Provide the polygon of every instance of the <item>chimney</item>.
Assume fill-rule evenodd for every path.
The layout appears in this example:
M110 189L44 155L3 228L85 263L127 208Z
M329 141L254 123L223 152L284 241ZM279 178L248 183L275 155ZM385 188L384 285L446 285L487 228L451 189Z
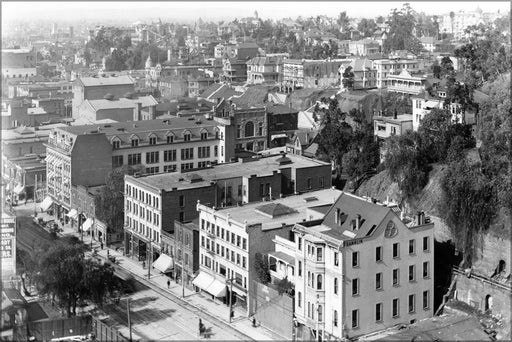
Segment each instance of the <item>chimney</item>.
M137 121L142 121L142 103L138 102L136 103L137 105Z
M397 110L395 109L393 117L395 119L397 119Z
M422 224L421 221L421 213L419 210L416 215L416 225L418 226Z
M356 220L356 225L355 229L358 230L360 229L361 221L361 215L358 214Z

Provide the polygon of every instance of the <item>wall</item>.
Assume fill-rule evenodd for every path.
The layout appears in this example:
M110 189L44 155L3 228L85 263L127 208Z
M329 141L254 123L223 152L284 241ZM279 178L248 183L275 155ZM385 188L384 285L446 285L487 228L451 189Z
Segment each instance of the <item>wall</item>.
M135 88L134 84L122 84L120 85L110 85L85 87L84 92L84 99L94 100L95 99L104 99L105 94L109 93L113 95L115 99L123 97L128 92L135 92Z
M244 185L247 185L247 196L243 201L250 202L261 201L262 197L260 191L260 187L262 183L265 188L267 183L270 184L271 194L273 198L279 198L282 192L281 185L281 181L282 175L276 172L274 172L272 176L258 177L253 175L248 177L244 177Z
M262 284L255 281L252 284L252 294L253 298L251 311L255 313L255 317L258 323L285 338L291 340L293 333L293 298L285 294L279 295L277 290Z
M72 185L79 185L92 186L105 184L106 177L112 170L112 147L106 138L105 134L87 134L77 136L74 146L71 152L71 173Z
M304 168L297 168L295 171L295 188L297 192L302 192L330 188L332 184L331 175L331 165L327 164L325 165L321 165ZM308 179L311 178L312 187L308 189ZM320 177L323 177L323 186L320 185Z

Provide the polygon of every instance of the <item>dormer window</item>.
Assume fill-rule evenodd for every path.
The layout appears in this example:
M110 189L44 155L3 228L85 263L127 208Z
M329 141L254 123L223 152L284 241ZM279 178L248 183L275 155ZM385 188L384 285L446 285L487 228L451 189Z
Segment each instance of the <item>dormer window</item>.
M201 133L201 140L207 140L208 136L208 132L204 131L202 132Z
M112 143L114 149L119 149L120 147L120 141L118 140L114 140Z
M149 145L156 145L157 138L153 136L149 138Z
M191 135L188 131L187 133L185 133L183 137L184 137L184 141L190 141L191 139Z
M131 145L132 147L136 147L139 146L139 138L135 136L131 138Z
M170 144L168 143L173 143L174 141L174 135L171 134L167 136L167 143Z

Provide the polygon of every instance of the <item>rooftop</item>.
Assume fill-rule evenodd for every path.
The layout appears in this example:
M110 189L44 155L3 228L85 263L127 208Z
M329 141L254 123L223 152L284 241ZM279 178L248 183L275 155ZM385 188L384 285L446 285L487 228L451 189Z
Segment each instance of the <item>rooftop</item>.
M123 75L124 76L108 77L87 77L79 78L77 81L81 83L82 85L87 87L92 86L101 86L118 85L135 84L136 82L131 76Z
M216 213L223 215L230 215L231 220L241 223L247 222L247 225L254 225L261 224L263 230L279 228L285 225L293 225L307 219L307 208L330 204L333 204L342 193L340 190L332 189L325 189L297 195L294 195L269 202L263 205L273 204L273 207L264 208L265 211L277 208L281 215L274 217L261 212L262 206L261 202L255 203L251 203L238 207L234 207L222 209L217 209ZM310 200L311 197L315 197L315 200ZM291 210L285 208L294 208Z
M132 99L126 98L121 98L112 100L102 99L90 100L86 100L94 110L114 109L129 108L135 108L137 105L137 103L141 103L142 107L156 106L158 103L150 94L149 96L143 96L136 98Z

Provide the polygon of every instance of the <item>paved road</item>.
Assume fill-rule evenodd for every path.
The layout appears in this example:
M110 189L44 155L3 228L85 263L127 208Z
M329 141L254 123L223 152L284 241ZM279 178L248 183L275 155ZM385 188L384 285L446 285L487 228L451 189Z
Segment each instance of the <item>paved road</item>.
M207 315L195 308L188 305L180 299L175 298L164 290L151 285L148 287L135 277L134 279L136 291L132 294L123 297L119 304L106 304L104 310L107 315L104 317L108 323L116 328L124 335L128 337L129 333L127 321L126 298L130 298L130 307L133 338L140 341L159 340L199 340L198 332L199 320L200 317L207 330L211 332L210 339L217 340L249 340L246 336L216 319ZM26 205L15 208L18 223L17 238L17 244L19 248L30 249L36 244L43 241L52 241L48 232L36 224L32 220L33 209Z

